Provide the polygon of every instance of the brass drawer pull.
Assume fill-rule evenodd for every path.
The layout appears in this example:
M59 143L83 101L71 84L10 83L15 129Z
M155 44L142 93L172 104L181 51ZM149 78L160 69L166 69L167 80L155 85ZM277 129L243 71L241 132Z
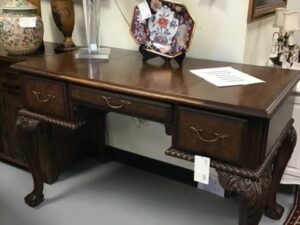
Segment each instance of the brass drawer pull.
M55 98L56 96L48 94L47 94L45 98L41 98L41 93L38 91L33 91L31 92L35 95L38 102L48 102Z
M191 125L190 129L197 134L198 137L201 141L209 143L215 142L219 140L220 139L226 139L228 136L227 135L219 134L215 132L214 134L216 137L212 139L207 139L201 136L201 134L203 131L203 129L198 129L192 126Z
M126 106L126 105L130 105L131 103L130 101L124 100L120 100L121 104L119 105L115 105L111 104L111 99L110 97L102 96L102 97L105 101L108 106L113 109L120 109Z

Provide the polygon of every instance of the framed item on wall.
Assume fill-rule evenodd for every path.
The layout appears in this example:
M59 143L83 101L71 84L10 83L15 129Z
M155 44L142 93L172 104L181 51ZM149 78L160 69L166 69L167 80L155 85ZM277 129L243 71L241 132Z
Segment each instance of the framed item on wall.
M252 22L258 19L271 14L275 13L275 9L279 7L285 7L287 3L287 0L249 0L248 20L248 23Z

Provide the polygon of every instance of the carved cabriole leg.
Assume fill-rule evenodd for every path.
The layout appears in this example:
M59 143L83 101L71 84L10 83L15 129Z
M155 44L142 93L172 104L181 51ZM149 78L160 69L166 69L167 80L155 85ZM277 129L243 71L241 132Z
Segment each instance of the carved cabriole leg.
M20 145L20 147L28 163L33 177L34 185L33 191L25 197L25 201L29 206L34 207L38 205L42 202L44 198L43 193L43 182L40 163L39 159L39 155L37 151L35 142L34 137L34 133L41 121L34 119L21 115L17 117L16 128L16 132Z
M273 177L271 185L269 191L268 190L269 196L268 201L265 210L265 215L270 218L275 219L280 219L283 213L284 209L283 207L278 204L277 203L276 198L276 194L279 187L280 182L287 164L293 152L295 145L296 145L297 135L294 127L292 126L288 131L287 135L282 144L278 150L277 156L276 156L272 175Z
M266 202L266 198L267 198L266 194L268 189L271 182L271 176L269 170L266 170L262 177L257 180L253 180L244 178L224 172L217 170L220 183L225 190L231 191L235 191L239 194L240 200L240 208L239 225L258 225L263 214Z
M27 161L33 177L34 185L34 189L30 194L25 197L25 201L29 206L34 207L40 204L43 200L43 183L40 157L35 141L34 132L41 122L73 130L75 130L86 124L85 120L70 121L58 119L53 117L33 112L26 109L22 109L18 111L19 115L16 124L16 132L20 145L20 147Z

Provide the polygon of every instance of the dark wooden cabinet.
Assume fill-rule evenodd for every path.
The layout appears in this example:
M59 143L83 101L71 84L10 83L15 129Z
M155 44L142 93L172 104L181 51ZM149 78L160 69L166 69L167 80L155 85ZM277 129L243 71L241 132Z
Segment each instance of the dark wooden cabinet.
M24 97L22 97L21 84L25 80L20 78L19 73L9 67L14 63L37 58L43 58L55 54L54 50L55 44L49 43L45 43L45 49L33 55L25 56L8 56L0 52L0 160L28 169L28 165L21 151L16 136L15 127L19 109L24 107L23 103ZM89 154L88 150L83 147L88 142L83 131L88 128L86 126L81 129L74 131L49 125L43 125L36 132L37 147L44 181L48 183L53 183L58 177L60 172L70 164L84 155ZM64 90L63 82L53 87L48 84L44 88L42 80L34 80L30 79L26 84L33 88L37 88L35 94L31 92L25 100L34 110L38 106L41 108L39 104L49 104L53 107L51 113L56 112L56 115L64 117L68 112L63 110L68 107L62 107L56 102L63 104L63 100L59 101L58 98ZM52 101L46 102L47 94L42 93L38 93L38 87L44 91L48 90L54 95L58 97ZM49 107L44 107L48 111Z
M20 96L16 93L7 93L1 89L1 98L0 96L1 106L0 110L1 116L1 139L0 158L2 158L24 166L26 165L22 154L19 149L18 144L15 138L15 129L14 129L18 111L22 106L20 99Z
M26 167L26 163L22 153L21 152L15 137L15 126L18 110L22 108L20 89L19 78L17 73L8 67L15 61L13 60L9 60L5 61L0 59L0 96L0 138L1 136L0 145L0 158L6 161L14 163L21 166Z

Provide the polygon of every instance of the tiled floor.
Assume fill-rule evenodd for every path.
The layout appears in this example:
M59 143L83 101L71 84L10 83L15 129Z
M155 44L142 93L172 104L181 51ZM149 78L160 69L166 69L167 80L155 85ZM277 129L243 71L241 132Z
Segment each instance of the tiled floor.
M25 205L23 198L32 188L32 182L31 175L25 171L0 162L0 225L238 225L238 205L233 199L224 199L196 189L195 187L149 173L114 162L99 164L93 161L86 160L73 169L65 172L55 184L45 186L45 202L37 208L31 208ZM264 217L260 224L282 225L288 210L292 207L293 201L292 187L280 193L277 200L287 209L281 221L274 221Z

